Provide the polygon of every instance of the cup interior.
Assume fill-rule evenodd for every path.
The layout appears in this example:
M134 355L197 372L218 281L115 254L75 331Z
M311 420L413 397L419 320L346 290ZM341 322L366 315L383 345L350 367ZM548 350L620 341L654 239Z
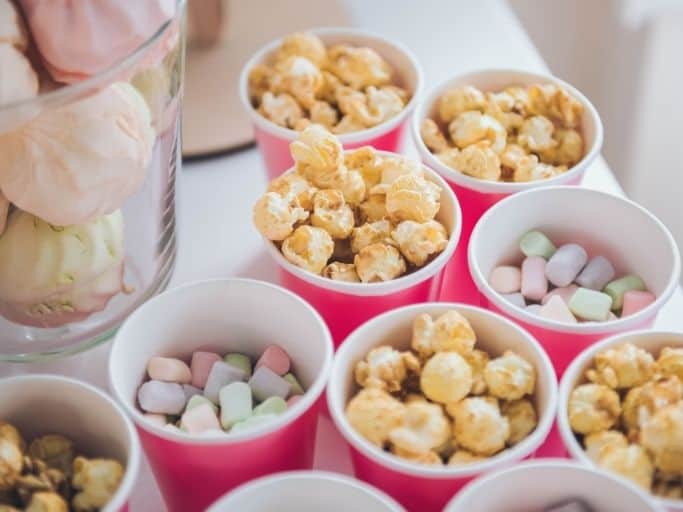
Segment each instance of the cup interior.
M188 442L229 442L241 440L254 434L273 430L299 416L313 404L323 390L331 364L333 348L329 331L319 315L305 302L293 294L277 286L263 282L245 279L226 279L194 283L167 291L149 301L128 318L116 336L110 356L110 377L113 392L139 425L162 436ZM189 363L192 353L197 350L215 351L222 355L229 352L241 352L257 358L269 344L278 344L289 353L292 363L292 369L306 391L302 399L271 423L261 428L219 438L197 438L175 434L146 421L136 404L137 389L146 378L146 364L152 356L177 357Z
M555 373L548 357L531 335L503 317L479 308L460 304L442 303L426 303L397 309L376 317L360 327L347 338L336 354L327 394L331 415L341 433L352 445L372 459L401 472L425 476L467 476L480 473L529 455L544 441L552 425L555 416L557 386ZM346 418L345 408L357 389L354 377L354 367L372 348L382 345L390 345L400 350L409 350L413 321L419 314L428 313L435 317L453 308L469 320L477 336L476 348L487 351L492 358L503 354L504 350L513 350L534 365L537 378L535 390L532 397L538 416L538 424L535 430L521 442L486 460L459 467L429 467L407 462L377 448L355 431Z
M568 461L550 459L523 463L516 467L497 472L478 479L463 489L446 507L444 512L488 512L492 511L525 512L532 510L544 510L548 507L573 498L582 500L595 511L643 512L658 512L659 510L645 494L634 486L624 481Z
M646 210L631 201L598 191L574 187L548 187L513 195L498 203L484 215L474 229L469 246L470 270L477 286L487 299L503 310L532 324L582 330L635 323L659 308L677 286L680 270L680 258L676 244L670 232L659 220ZM538 229L547 235L557 247L565 243L574 242L584 246L590 258L602 254L614 264L617 275L637 274L644 280L649 290L657 296L657 301L638 313L621 319L599 323L565 324L543 319L510 304L491 288L488 281L490 273L496 266L506 264L520 265L523 259L519 246L519 238L532 229Z

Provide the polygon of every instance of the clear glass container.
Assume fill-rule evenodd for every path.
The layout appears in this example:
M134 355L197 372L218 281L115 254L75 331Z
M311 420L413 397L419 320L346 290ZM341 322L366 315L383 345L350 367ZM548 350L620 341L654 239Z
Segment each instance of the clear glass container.
M0 361L31 362L79 352L108 339L127 316L146 300L166 288L174 266L176 252L175 189L180 162L180 119L185 46L185 0L177 0L174 16L136 50L104 71L74 84L61 86L31 99L0 106L0 173L7 171L3 168L9 137L30 126L42 131L40 123L49 120L55 126L54 114L68 110L71 116L85 115L94 118L75 125L91 131L93 140L83 143L99 155L94 161L117 170L119 161L114 165L104 158L119 158L120 133L98 121L100 114L116 103L106 96L94 108L84 109L83 104L100 95L124 96L125 109L134 104L134 118L149 119L150 129L135 140L146 140L131 149L128 141L124 149L137 155L140 168L130 182L118 175L113 179L118 185L100 182L106 189L93 187L93 194L82 194L77 201L90 201L107 211L78 223L59 225L12 205L0 241ZM57 155L50 161L57 171L61 165L79 165L86 157L72 154L64 158L62 152L73 150L69 116L56 116L64 122L64 135L54 136L55 148L38 148ZM35 152L26 151L23 159L14 158L14 171L29 172L34 166ZM130 136L130 116L117 116L116 129ZM67 201L64 208L78 210L82 205ZM123 173L134 173L126 166L120 166ZM60 207L50 210L60 217ZM54 197L55 205L64 198ZM110 187L118 196L109 193Z

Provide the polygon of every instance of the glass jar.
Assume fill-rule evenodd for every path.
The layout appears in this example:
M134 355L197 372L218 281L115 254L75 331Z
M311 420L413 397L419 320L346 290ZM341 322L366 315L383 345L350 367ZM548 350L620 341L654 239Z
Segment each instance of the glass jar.
M0 105L0 231L3 223L3 195L10 204L4 229L0 235L0 361L37 361L84 350L109 338L128 315L150 297L163 290L171 277L176 255L175 187L180 161L180 117L185 45L184 0L177 0L174 16L137 49L102 72L68 85L61 85L31 99Z

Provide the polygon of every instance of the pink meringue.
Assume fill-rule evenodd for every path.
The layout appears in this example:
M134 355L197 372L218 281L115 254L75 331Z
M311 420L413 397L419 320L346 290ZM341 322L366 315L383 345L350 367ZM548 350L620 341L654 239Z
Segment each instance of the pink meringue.
M20 0L31 32L48 70L55 80L66 83L73 83L103 71L128 55L157 32L162 25L175 14L175 0L101 0L94 1L73 0Z
M7 43L12 45L21 51L25 51L28 45L28 39L27 32L22 19L15 5L10 0L0 0L0 43Z
M38 93L39 83L38 78L29 61L16 47L8 43L0 43L0 105L7 104L35 97Z
M151 158L155 135L151 126L150 113L144 99L132 85L125 83L115 83L85 99L57 109L47 111L12 132L0 134L0 188L9 201L18 207L35 215L52 224L60 226L84 223L120 208L124 201L138 190L144 180Z

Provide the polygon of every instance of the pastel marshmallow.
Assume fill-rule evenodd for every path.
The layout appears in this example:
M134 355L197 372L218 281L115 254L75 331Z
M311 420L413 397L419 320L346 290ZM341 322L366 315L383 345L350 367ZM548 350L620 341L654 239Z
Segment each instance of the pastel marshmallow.
M257 369L263 366L270 368L275 373L281 376L285 375L289 371L291 363L290 358L286 351L277 345L268 345L258 360L255 367Z
M570 243L562 246L554 253L547 263L546 268L546 278L553 284L558 287L564 287L570 285L576 278L586 264L587 260L587 254L584 248L577 244Z
M519 268L515 266L504 265L494 268L492 271L489 278L489 282L492 288L497 292L503 294L507 294L519 292L521 288L521 272Z
M602 256L597 256L592 258L581 272L576 279L576 283L582 287L595 290L601 290L615 277L615 269L608 259Z
M521 294L527 299L533 301L541 301L548 291L548 282L545 275L546 260L540 256L529 256L523 261L521 269Z
M202 404L184 412L181 418L180 425L180 429L190 434L197 434L211 430L220 430L220 425L215 411L207 404Z
M278 396L271 396L262 402L253 409L253 415L274 414L280 414L286 411L287 407L287 402L282 398Z
M226 363L221 360L214 363L208 376L204 390L204 396L214 403L218 403L219 399L219 393L220 389L234 382L246 380L246 376L245 372L236 367Z
M553 296L558 295L563 299L565 303L568 303L572 296L578 288L578 286L574 284L568 285L570 286L556 288L546 294L541 301L542 305L546 304Z
M191 382L192 378L190 369L186 363L180 359L156 356L150 359L147 366L147 372L150 379L167 382L175 382L181 384L187 384Z
M229 430L234 424L244 420L251 416L253 407L252 392L250 386L244 382L234 382L220 389L219 398L221 411L220 416L220 421L223 428Z
M200 389L191 385L187 384L183 384L182 386L186 396L186 398L188 401L194 396L198 395L202 395L203 391Z
M150 380L142 384L138 391L138 401L140 406L144 411L152 413L177 415L181 413L185 407L186 401L185 394L181 385L177 383L173 383L154 380Z
M521 308L526 308L526 303L524 298L521 293L512 293L510 294L500 294L504 299L514 305Z
M297 403L302 399L302 395L291 395L287 400L287 407L289 408L293 406Z
M552 257L556 250L555 246L546 235L539 231L533 230L522 236L519 243L520 249L527 257L534 256L538 256L547 260Z
M208 399L202 395L195 395L189 399L185 408L185 411L190 410L201 405L206 404L211 406L213 410L217 413L218 409L216 405Z
M252 363L250 357L244 354L238 353L228 353L224 358L225 362L234 366L244 371L247 379L252 375Z
M221 361L221 356L217 353L202 351L196 351L192 354L190 366L192 375L191 384L196 387L202 389L205 387L208 376L215 362Z
M646 308L656 300L656 296L652 293L648 291L629 290L623 294L623 304L621 317L623 317L634 314Z
M259 401L263 401L272 396L278 396L284 399L288 396L291 388L290 383L285 380L266 366L262 366L257 369L249 380L248 383L252 390L254 398Z
M252 429L261 425L269 423L278 417L274 414L263 414L265 415L252 416L243 421L239 422L234 425L230 431L231 433L235 433L243 431Z
M580 287L573 295L568 304L570 311L576 316L584 320L603 321L607 321L612 304L612 298L608 295L604 293L586 288Z
M641 291L646 291L647 289L645 283L639 276L633 275L628 275L608 283L603 290L604 292L612 297L612 310L617 311L623 307L623 298L625 293L632 290Z
M576 319L573 315L564 301L560 296L556 295L551 298L545 305L543 305L539 311L539 316L540 316L549 320L566 323L577 323Z
M291 373L287 373L287 374L283 376L283 379L288 382L291 386L289 395L290 397L298 395L303 395L305 391L295 376Z
M166 416L164 414L150 413L145 413L144 415L145 419L154 424L162 427L167 424Z

